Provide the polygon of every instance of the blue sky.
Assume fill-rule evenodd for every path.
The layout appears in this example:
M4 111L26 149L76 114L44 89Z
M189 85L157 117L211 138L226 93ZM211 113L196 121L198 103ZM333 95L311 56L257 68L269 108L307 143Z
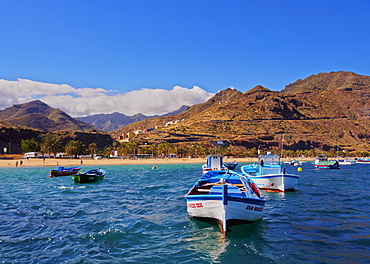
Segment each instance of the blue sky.
M111 93L123 94L145 88L171 92L176 85L190 90L195 86L204 90L202 100L206 100L212 94L231 86L244 93L258 84L273 90L281 91L287 84L320 72L349 71L364 75L370 75L369 41L370 35L370 0L334 1L242 1L196 0L178 1L156 0L127 1L109 0L104 1L86 0L40 1L18 0L14 1L1 1L0 32L0 79L11 81L22 79L43 83L59 85L65 84L76 89L84 88L103 89ZM12 103L22 102L30 98L23 94L18 94L11 100L0 102L0 109ZM47 93L38 93L31 98L42 98ZM18 89L20 93L24 93L24 89ZM92 113L87 111L80 115Z

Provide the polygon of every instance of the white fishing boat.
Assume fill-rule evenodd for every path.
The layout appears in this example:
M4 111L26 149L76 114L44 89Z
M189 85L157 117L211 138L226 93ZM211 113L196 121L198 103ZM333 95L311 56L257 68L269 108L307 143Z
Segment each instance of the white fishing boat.
M338 165L354 165L356 164L356 160L352 159L354 160L346 158L342 159L343 158L339 158L338 160L337 158L338 163L340 164Z
M258 162L249 165L245 165L241 167L241 171L246 175L252 179L257 185L259 189L269 191L275 191L282 192L295 190L298 182L300 175L291 174L287 174L285 169L281 164L279 155L268 153L264 155L259 155Z
M356 160L356 163L361 164L370 164L370 159L366 158L360 158Z
M220 170L224 171L229 170L233 170L237 167L238 163L236 162L229 162L224 164L223 161L223 157L220 155L215 154L207 157L207 163L202 165L203 174L204 173L214 170Z
M245 176L230 170L226 171L219 171L213 170L204 174L194 185L186 195L187 205L187 210L190 217L202 219L215 220L219 225L223 233L227 232L229 226L238 223L252 222L261 219L266 201L259 190L255 183Z
M302 162L300 161L298 161L294 159L293 160L285 162L284 163L284 164L289 165L298 166L302 166Z

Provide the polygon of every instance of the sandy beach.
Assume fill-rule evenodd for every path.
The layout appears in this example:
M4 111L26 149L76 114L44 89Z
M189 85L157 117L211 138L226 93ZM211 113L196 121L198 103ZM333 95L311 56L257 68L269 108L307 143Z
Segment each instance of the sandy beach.
M26 167L37 166L41 167L46 166L54 167L61 166L67 167L72 166L80 166L84 165L89 166L93 166L120 165L144 165L144 164L156 166L163 164L177 164L206 163L207 158L205 157L203 158L177 158L159 159L161 158L153 159L140 159L136 160L128 159L103 159L97 160L89 158L79 159L62 159L46 158L45 160L41 158L17 159L0 159L0 167ZM239 163L249 162L253 162L257 160L256 158L224 158L223 161L226 162L230 162L235 161Z

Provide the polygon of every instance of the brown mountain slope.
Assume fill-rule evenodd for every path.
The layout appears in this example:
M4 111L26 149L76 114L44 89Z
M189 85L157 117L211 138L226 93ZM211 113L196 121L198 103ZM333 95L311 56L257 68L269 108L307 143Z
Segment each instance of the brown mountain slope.
M35 100L24 104L13 105L13 106L0 111L0 120L4 120L10 123L49 132L58 131L93 131L97 129L89 124L73 118L64 112L56 108L52 108L46 104L39 100Z
M233 97L229 96L228 100L221 100L231 93L226 90L219 93L205 103L190 107L181 115L177 115L164 118L151 119L134 123L112 134L116 136L123 132L127 132L162 125L171 120L184 120L175 124L142 134L136 138L149 141L189 142L207 142L217 139L225 140L238 147L253 147L262 146L269 149L278 148L281 143L284 134L285 148L299 149L310 149L314 148L323 149L365 149L369 148L370 128L370 97L370 77L358 75L350 72L333 72L315 75L286 86L284 90L280 92L271 91L261 86L256 87L243 94L233 91Z
M320 73L316 75L312 75L308 77L303 80L300 79L293 83L286 86L281 92L286 93L294 94L299 93L319 91L336 90L342 90L340 89L349 90L353 90L370 91L370 76L366 76L357 74L352 72L339 71L339 72L324 73Z
M171 121L187 119L190 117L193 117L205 111L214 105L220 104L226 102L231 101L243 95L241 92L230 88L226 89L221 91L204 103L191 106L187 109L179 114L174 115L170 116L150 118L145 120L133 123L121 129L114 131L111 133L113 137L117 137L123 133L126 133L130 131L134 131L139 129L143 130L149 128L157 126L165 126L166 123Z
M370 76L359 75L351 72L333 72L331 73L321 73L317 75L313 75L303 80L299 80L291 84L287 85L281 93L289 95L291 99L301 103L297 107L298 110L312 118L324 118L322 117L333 118L343 116L353 118L370 116L370 109L369 105L370 97Z

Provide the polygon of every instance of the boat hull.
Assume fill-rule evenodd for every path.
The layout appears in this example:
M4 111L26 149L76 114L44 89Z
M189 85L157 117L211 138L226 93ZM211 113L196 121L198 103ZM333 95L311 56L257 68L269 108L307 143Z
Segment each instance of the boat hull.
M338 169L340 168L339 163L337 164L313 164L314 167L318 169Z
M257 185L259 189L267 191L278 191L276 192L292 191L296 189L298 183L299 177L298 175L286 174L272 174L268 175L254 176L249 176Z
M243 223L256 221L262 218L262 216L266 200L262 195L254 182L244 175L235 172L231 170L226 172L221 170L217 171L213 170L203 175L193 186L185 196L187 203L187 210L190 217L203 219L208 221L212 220L216 220L224 234L227 232L228 226L237 223Z
M225 167L230 170L233 170L237 167L238 163L236 162L231 162L224 164Z
M370 160L368 159L357 159L356 162L358 164L370 164Z
M74 175L72 176L75 183L87 183L96 182L100 181L104 179L104 176L99 176L83 175Z
M336 160L329 160L327 155L319 155L318 157L312 165L316 168L321 169L339 169L340 167L339 162Z
M229 197L226 206L222 196L198 195L191 195L187 197L187 210L190 217L194 218L213 219L217 221L223 233L226 233L225 226L226 229L234 223L252 222L260 220L263 215L265 201L255 199L247 198L246 199Z
M356 160L346 159L340 159L338 160L337 160L339 164L339 166L344 165L354 165L356 164Z
M49 176L49 177L53 177L70 176L79 173L79 172L81 168L77 167L75 168L64 169L58 170L51 170Z
M105 170L98 168L100 169L93 169L83 173L81 173L77 175L73 175L72 177L75 183L87 183L96 182L104 179L106 172Z

